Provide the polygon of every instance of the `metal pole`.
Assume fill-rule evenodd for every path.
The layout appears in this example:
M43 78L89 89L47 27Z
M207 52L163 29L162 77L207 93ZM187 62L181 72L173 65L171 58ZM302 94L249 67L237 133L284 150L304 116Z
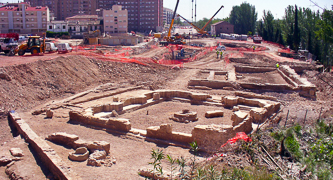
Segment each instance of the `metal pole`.
M320 111L318 120L320 120L323 107L322 106Z
M289 113L289 110L288 110L285 123L284 127L286 127L287 122Z
M308 110L307 109L305 114L304 121L304 125L306 121L306 118Z

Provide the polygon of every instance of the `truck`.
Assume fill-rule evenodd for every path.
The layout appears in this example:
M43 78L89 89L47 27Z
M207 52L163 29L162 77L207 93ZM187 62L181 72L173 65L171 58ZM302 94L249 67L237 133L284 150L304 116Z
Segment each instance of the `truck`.
M4 52L7 56L7 54L10 56L15 55L15 50L17 49L18 45L17 40L16 42L14 38L9 38L5 37L7 38L0 37L0 52Z

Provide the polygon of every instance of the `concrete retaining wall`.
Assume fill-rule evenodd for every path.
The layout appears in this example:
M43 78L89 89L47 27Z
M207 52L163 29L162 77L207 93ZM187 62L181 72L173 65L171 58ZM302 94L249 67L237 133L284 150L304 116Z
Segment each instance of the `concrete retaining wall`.
M41 159L43 163L53 174L55 176L59 179L70 180L74 180L81 179L70 167L61 159L51 147L47 144L45 140L39 137L29 126L16 112L12 113L12 111L9 115L10 120L11 120L20 133L32 147L37 153Z

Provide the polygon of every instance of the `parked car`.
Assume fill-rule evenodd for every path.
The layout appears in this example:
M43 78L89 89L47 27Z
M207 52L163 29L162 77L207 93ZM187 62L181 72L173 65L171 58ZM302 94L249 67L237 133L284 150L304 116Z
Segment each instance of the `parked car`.
M55 52L58 51L58 47L56 47L54 43L50 42L45 42L45 51L51 52Z
M60 43L57 45L58 51L58 53L63 53L72 52L72 47L69 47L71 46L67 43Z

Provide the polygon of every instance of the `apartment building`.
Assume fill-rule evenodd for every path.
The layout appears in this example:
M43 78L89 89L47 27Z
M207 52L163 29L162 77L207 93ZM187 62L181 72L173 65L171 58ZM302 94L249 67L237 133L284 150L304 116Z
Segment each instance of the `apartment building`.
M163 8L163 23L166 24L171 24L173 13L174 11L168 8Z
M94 15L98 14L102 18L102 9L105 10L112 9L112 5L121 5L123 9L128 9L128 31L138 31L143 32L158 31L162 30L163 22L163 0L25 0L25 2L30 2L32 6L48 6L53 13L57 20L65 20L66 17L70 17L76 15Z
M0 8L0 25L1 33L9 33L13 32L18 33L23 33L32 34L42 32L46 32L47 27L47 23L49 20L49 11L48 7L43 7L39 6L35 7L31 7L28 3L21 2L23 3L17 3L17 6L4 6Z
M131 31L136 31L149 33L152 30L156 32L162 30L163 26L163 0L125 0L123 1L118 1L117 4L123 6L123 8L128 10L128 30ZM104 4L102 3L99 3L97 7L101 7L99 6ZM99 2L103 1L99 0Z
M122 9L122 6L120 5L113 5L111 10L103 10L104 29L104 32L107 34L123 33L127 33L128 31L128 10L126 9Z
M69 17L77 15L96 15L96 1L98 0L25 0L25 2L29 2L32 6L48 6L51 12L54 13L56 20L65 20L66 17Z

